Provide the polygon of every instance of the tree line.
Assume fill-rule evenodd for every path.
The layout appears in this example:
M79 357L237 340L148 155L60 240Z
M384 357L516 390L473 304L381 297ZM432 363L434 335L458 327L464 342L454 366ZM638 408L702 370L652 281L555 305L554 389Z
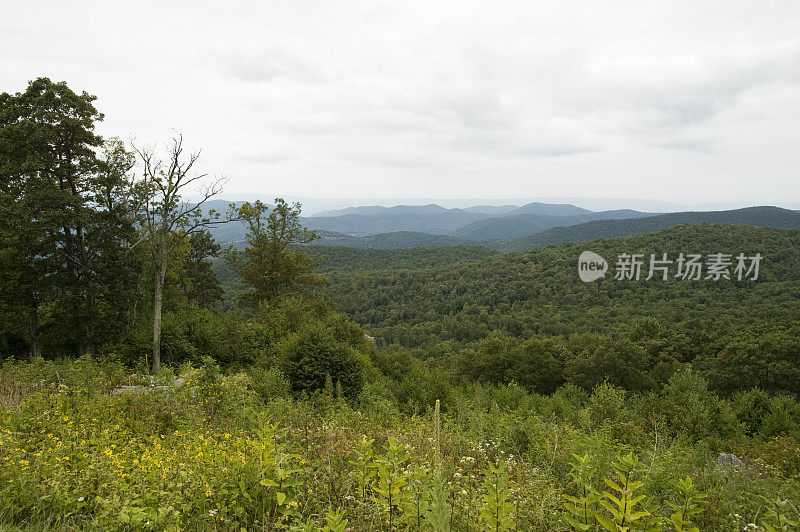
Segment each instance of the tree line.
M0 348L5 355L27 353L30 357L93 354L124 341L132 332L150 322L151 346L148 362L155 372L160 367L164 309L175 310L182 307L213 308L223 293L209 260L223 253L248 287L238 299L247 310L322 283L325 277L312 273L316 260L294 250L290 245L309 242L317 236L299 225L300 204L290 205L278 197L273 206L246 203L223 214L203 206L223 191L224 180L198 171L199 151L188 151L180 134L165 145L127 144L118 138L103 139L95 130L105 116L95 107L96 97L43 77L31 81L23 92L0 94L0 309ZM217 224L243 221L247 229L247 249L223 251L207 231ZM199 193L199 199L188 200L189 193Z

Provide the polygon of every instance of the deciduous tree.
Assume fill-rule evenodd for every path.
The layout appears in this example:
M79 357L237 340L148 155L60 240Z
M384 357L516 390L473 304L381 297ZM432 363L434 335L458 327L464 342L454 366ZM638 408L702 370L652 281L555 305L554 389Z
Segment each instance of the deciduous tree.
M220 214L212 210L205 212L204 203L222 192L223 179L216 179L202 188L201 199L193 204L183 201L182 196L192 184L199 185L207 175L195 173L194 167L199 157L199 151L184 153L183 136L176 136L169 145L167 157L159 158L154 149L149 147L135 147L143 168L137 187L141 198L140 209L145 235L149 244L150 264L153 274L153 333L152 368L154 372L160 368L160 343L164 284L171 252L185 240L197 232L227 220L220 219Z
M243 251L230 249L227 254L227 259L251 289L242 294L242 300L245 304L254 306L261 302L269 302L284 296L299 294L326 281L326 277L313 273L318 261L299 250L293 249L292 245L305 244L318 238L316 233L303 227L299 219L301 208L299 202L290 205L281 198L276 198L275 205L271 208L258 200L253 204L245 203L238 208L238 216L246 224L247 230L246 241L248 245Z

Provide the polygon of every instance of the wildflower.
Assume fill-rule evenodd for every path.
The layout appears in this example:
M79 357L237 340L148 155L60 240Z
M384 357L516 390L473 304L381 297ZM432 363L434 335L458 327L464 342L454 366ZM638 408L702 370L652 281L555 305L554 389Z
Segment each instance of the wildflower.
M218 512L218 510L216 509L211 509L213 510L209 510L209 516L214 517Z

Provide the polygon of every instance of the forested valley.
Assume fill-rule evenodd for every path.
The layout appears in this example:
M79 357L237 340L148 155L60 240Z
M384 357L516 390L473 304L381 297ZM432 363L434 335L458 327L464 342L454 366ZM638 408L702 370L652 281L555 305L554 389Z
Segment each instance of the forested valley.
M589 222L612 225L625 236L546 245L506 253L472 242L398 249L331 246L303 224L301 205L282 200L237 202L223 213L208 207L224 195L224 181L202 172L203 158L180 135L148 145L101 137L94 131L103 118L94 96L39 77L22 92L0 96L0 527L15 530L75 529L186 530L797 530L800 511L800 233L792 211L757 210L758 223L719 223L703 217L676 225L651 217ZM589 284L578 277L578 256L588 249L611 261L624 254L761 254L759 278L624 280L611 275ZM233 243L214 240L215 230L237 226L244 237ZM382 240L406 241L408 234L397 233Z

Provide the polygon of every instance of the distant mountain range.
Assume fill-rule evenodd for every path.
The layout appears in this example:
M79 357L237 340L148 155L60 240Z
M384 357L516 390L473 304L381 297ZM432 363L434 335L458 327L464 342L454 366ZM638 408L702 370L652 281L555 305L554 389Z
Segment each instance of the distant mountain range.
M381 233L403 231L416 231L434 234L446 234L479 220L487 218L492 215L478 212L473 212L462 209L446 209L437 205L426 205L424 206L398 206L389 208L377 207L360 207L353 209L362 213L350 213L333 216L319 216L304 218L303 223L311 229L333 231L359 236L364 236ZM362 214L364 212L375 212L372 214ZM371 209L384 209L376 212Z
M682 212L636 218L599 220L569 226L552 228L520 238L492 242L488 247L505 251L522 251L537 247L570 242L578 242L597 239L617 237L656 231L679 225L708 223L744 225L749 226L793 228L800 228L800 212L769 206L762 206L724 211L694 212Z
M478 240L492 240L527 235L547 228L612 217L624 217L626 212L645 215L636 211L604 211L615 214L605 215L568 204L552 204L533 202L520 207L512 205L498 206L477 206L466 208L445 208L435 204L417 206L401 205L392 207L366 206L323 212L312 217L304 218L305 225L312 229L338 232L358 236L400 231L413 231L434 234L449 234L457 237Z
M800 228L800 212L769 206L720 211L681 212L658 214L626 209L595 212L569 204L553 204L534 202L522 206L508 205L499 206L481 205L465 208L446 208L436 205L365 206L322 212L312 217L304 217L300 220L306 226L317 231L321 238L315 242L320 245L387 249L474 245L505 251L518 251L555 244L621 236L655 231L682 224L727 223L742 225ZM212 228L215 239L222 244L241 244L245 233L244 226L237 221ZM207 207L224 213L235 203L222 200L209 201Z
M481 241L520 237L543 231L550 228L575 225L594 220L638 218L652 216L654 214L628 210L617 210L597 212L588 211L584 213L572 215L560 215L540 214L533 212L518 214L511 213L502 217L494 217L478 221L450 233L454 236Z

